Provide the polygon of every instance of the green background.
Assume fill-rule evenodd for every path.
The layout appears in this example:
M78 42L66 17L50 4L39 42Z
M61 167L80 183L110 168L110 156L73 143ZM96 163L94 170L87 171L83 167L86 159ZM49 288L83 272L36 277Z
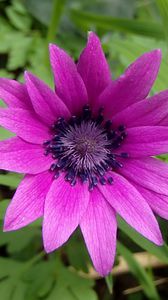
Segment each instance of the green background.
M48 56L48 42L54 42L66 50L77 60L80 53L86 42L88 30L93 30L99 35L107 58L112 70L113 78L119 76L130 63L143 53L155 48L162 48L163 56L160 72L151 92L153 94L168 87L168 0L74 0L70 1L60 0L0 0L0 77L13 78L23 82L23 73L25 69L31 71L53 87L53 83ZM8 233L2 233L3 218L7 206L22 176L0 171L0 219L1 223L0 240L0 300L107 300L111 299L118 300L126 299L131 300L154 299L152 300L168 299L168 248L166 244L168 237L167 232L168 224L165 220L158 218L165 242L164 247L156 247L129 227L123 220L118 218L119 231L118 236L117 256L113 274L104 279L99 277L93 269L82 238L78 230L67 244L55 252L47 256L43 251L41 235L41 224L40 220L19 231ZM2 140L11 136L9 132L0 127L0 139ZM125 271L123 264L123 260L128 263ZM167 160L166 154L160 159ZM146 258L146 268L142 267ZM143 261L139 260L143 253ZM0 99L0 106L4 105Z

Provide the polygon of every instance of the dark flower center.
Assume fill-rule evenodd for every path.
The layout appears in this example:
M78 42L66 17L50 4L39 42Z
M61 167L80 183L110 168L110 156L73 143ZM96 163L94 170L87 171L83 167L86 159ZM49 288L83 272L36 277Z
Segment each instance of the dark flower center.
M103 185L107 183L112 184L114 179L108 175L108 171L123 167L119 160L122 156L124 158L129 157L127 153L116 154L115 150L119 148L126 136L125 127L122 125L115 130L112 128L112 124L110 120L104 122L103 111L101 108L96 118L92 116L89 106L85 106L80 116L73 116L67 121L63 118L58 118L52 128L53 138L49 141L44 142L45 151L45 155L51 154L55 162L51 165L50 170L54 172L54 177L58 178L61 170L65 172L65 180L70 182L73 187L78 179L83 183L88 182L89 186L89 190L91 190L99 183Z

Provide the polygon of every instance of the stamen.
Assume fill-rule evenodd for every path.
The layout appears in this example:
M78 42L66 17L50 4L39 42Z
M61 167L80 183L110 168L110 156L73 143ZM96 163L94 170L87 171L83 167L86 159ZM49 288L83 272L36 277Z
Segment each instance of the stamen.
M113 180L112 176L108 176L108 171L112 170L114 171L119 168L124 167L119 158L128 158L130 154L123 152L119 153L115 153L115 149L118 149L125 139L127 135L124 124L117 127L119 128L113 128L111 120L104 121L103 111L102 107L99 111L97 117L93 117L91 113L90 107L87 105L83 107L81 115L77 116L72 116L68 121L61 117L56 120L52 127L53 137L51 140L44 141L43 146L45 150L43 155L52 155L53 163L50 168L50 171L54 173L54 178L57 179L62 171L65 173L64 179L72 186L74 186L78 180L84 183L88 183L88 187L90 191L99 184L103 185L108 184L113 184Z
M100 182L103 186L104 185L106 184L106 179L104 177L100 177Z
M110 185L113 184L113 179L114 178L110 177L108 178L108 182Z

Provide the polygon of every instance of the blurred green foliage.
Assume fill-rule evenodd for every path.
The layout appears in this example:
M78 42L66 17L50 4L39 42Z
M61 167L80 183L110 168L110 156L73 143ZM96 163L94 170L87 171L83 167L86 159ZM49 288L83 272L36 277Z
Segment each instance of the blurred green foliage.
M14 78L22 81L25 68L33 72L52 87L52 77L48 59L48 42L54 42L65 49L77 60L80 52L86 42L87 30L95 30L100 36L106 56L112 69L114 79L123 72L126 67L142 53L158 47L162 49L163 57L160 73L152 90L153 94L168 87L168 0L74 0L70 1L60 0L0 0L0 77ZM107 287L103 278L98 280L90 270L91 263L79 231L70 240L61 250L47 256L43 251L41 236L41 219L18 232L5 233L0 232L0 300L95 300L126 299L130 300L145 299L168 299L168 290L164 291L156 288L151 269L146 271L135 259L132 252L141 251L147 251L165 264L168 264L168 253L166 229L167 221L160 220L166 243L161 248L156 246L142 237L119 218L119 233L118 254L124 257L134 277L135 285L141 285L140 292L133 292L124 297L115 277L106 279ZM1 228L6 208L22 176L5 172L0 172L0 216ZM0 139L6 139L12 134L0 127ZM164 155L163 159L168 161L168 156ZM168 269L164 275L168 277ZM1 100L0 106L5 106Z

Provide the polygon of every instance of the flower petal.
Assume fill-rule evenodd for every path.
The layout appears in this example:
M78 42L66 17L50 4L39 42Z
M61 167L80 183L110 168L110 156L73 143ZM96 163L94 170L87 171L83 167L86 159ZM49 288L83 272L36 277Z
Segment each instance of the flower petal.
M114 186L99 186L99 188L104 197L108 200L111 205L120 216L130 225L141 234L148 239L158 245L162 245L163 241L159 227L155 217L151 209L148 204L142 196L136 189L133 185L132 185L123 177L113 172L113 173L109 174L114 178Z
M28 143L17 137L14 137L7 140L3 141L0 142L0 169L4 169L10 171L22 173L36 174L44 171L49 169L53 161L52 157L48 156L46 157L44 154L44 149L39 145L32 144Z
M86 47L83 51L79 59L79 61L77 65L77 69L81 76L84 82L87 89L89 101L91 101L91 104L94 105L97 99L100 94L111 81L111 78L110 69L107 62L101 46L101 43L99 39L94 32L90 32L88 38L88 42Z
M94 189L92 193L90 193L90 199L88 207L82 218L80 223L80 227L82 232L89 252L95 268L100 275L105 276L111 271L114 261L116 249L116 237L117 225L115 213L108 203L97 189Z
M7 105L11 107L18 108L29 109L33 109L31 103L27 90L24 84L22 84L14 80L4 78L0 78L0 98L2 98Z
M138 157L152 156L167 153L168 151L168 128L164 126L141 126L143 127L128 128L127 130L127 134L128 134L125 140L121 146L117 151L118 152L127 152L131 158Z
M46 139L47 141L50 137L49 128L39 121L37 116L35 114L28 111L20 108L17 109L11 108L7 109L0 109L0 125L14 133L25 140L36 144L42 144Z
M55 122L57 118L61 116L66 118L70 116L70 113L65 105L53 91L41 80L32 74L28 72L25 72L25 77L27 89L33 105L34 109L38 116L40 116L43 121L49 125L51 125Z
M116 126L123 124L127 127L145 126L152 125L162 125L163 121L166 117L168 121L168 90L161 92L160 93L146 99L133 104L120 112L117 114L113 116L113 124ZM167 124L168 126L168 122L167 120Z
M119 170L117 171L130 180L146 188L162 195L162 194L168 196L168 165L161 160L149 157L148 158L134 159L127 159L123 160L123 168L117 169Z
M151 88L157 76L161 60L161 50L155 50L148 53L146 53L139 58L132 64L128 68L123 75L118 78L115 82L113 81L104 91L100 96L98 103L98 107L104 107L104 115L108 118L110 118L117 113L132 104L139 101L144 99L148 95Z
M7 209L5 217L4 226L4 231L9 231L18 229L23 227L43 216L44 203L46 196L51 184L53 178L52 174L48 172L41 173L37 175L26 175L24 179L21 182L10 204Z
M148 203L151 208L155 213L163 218L168 219L168 196L162 195L154 192L134 183L133 184L136 188L138 190Z
M47 196L45 203L44 215L43 228L43 235L44 245L46 252L50 252L54 250L60 246L67 241L70 236L77 227L81 218L83 215L87 207L89 199L89 193L87 187L78 182L76 184L73 188L69 183L65 181L65 180L62 174L58 179L53 182Z
M88 101L87 92L83 81L78 72L75 64L72 59L66 52L55 45L51 44L50 47L50 59L53 72L55 81L57 95L62 99L67 106L71 113L75 114L79 113L84 105L88 103Z

